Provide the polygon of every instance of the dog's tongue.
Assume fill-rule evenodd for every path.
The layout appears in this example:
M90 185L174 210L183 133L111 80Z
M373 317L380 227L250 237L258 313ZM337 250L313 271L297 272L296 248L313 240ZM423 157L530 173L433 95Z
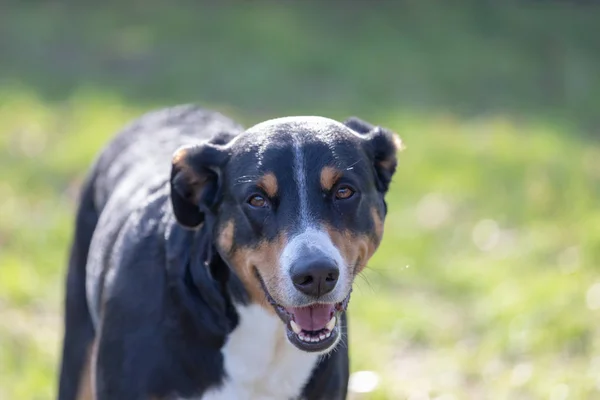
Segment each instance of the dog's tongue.
M289 308L288 310L293 316L294 321L300 326L300 328L306 331L317 331L323 329L331 319L334 311L334 304L317 304L308 307L296 308Z

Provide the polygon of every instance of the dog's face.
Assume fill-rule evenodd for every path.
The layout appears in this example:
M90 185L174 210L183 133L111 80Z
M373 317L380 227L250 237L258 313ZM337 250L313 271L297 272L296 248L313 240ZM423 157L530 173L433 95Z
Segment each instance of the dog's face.
M338 343L340 336L340 315L347 307L354 279L362 270L380 243L386 209L384 198L396 166L396 153L400 145L399 139L390 132L357 119L350 119L343 124L329 119L317 117L292 117L272 120L254 126L228 143L199 145L178 150L173 159L172 186L173 210L179 222L190 228L201 224L206 213L213 214L215 242L219 254L241 279L253 300L278 315L286 326L288 340L302 350L313 352L328 352Z

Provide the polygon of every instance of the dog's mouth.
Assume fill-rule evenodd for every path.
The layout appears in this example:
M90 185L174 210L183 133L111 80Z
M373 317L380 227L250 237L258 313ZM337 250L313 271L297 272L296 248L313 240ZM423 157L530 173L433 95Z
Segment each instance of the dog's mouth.
M341 334L341 313L346 310L349 301L350 295L349 293L345 300L339 303L331 304L316 303L305 307L284 307L280 305L272 303L281 319L286 323L288 340L301 350L311 352L319 352L327 350L333 347L337 342Z
M341 335L341 315L347 308L350 298L350 292L342 302L336 303L314 303L310 305L301 307L285 307L277 303L269 293L262 279L258 276L261 285L267 299L286 326L286 332L289 341L301 350L309 352L322 352L331 349L337 342Z

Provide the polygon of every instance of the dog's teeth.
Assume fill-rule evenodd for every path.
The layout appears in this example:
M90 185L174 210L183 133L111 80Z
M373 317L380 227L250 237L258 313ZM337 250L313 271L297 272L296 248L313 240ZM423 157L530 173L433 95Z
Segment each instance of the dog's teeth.
M323 340L327 337L325 333L321 333L319 336L319 339L322 340Z
M302 330L301 329L295 322L296 321L291 320L290 323L292 329L296 334L300 334Z
M311 340L311 342L317 342L319 339L315 337L312 337Z
M331 333L331 331L327 331L327 333L325 335L326 338L330 337Z
M332 331L334 328L336 324L336 316L332 317L330 321L327 323L326 328L327 329L330 331Z

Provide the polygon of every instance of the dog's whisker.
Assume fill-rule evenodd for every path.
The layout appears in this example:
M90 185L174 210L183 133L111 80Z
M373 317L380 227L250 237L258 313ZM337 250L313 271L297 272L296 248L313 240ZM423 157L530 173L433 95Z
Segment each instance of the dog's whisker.
M365 274L361 273L356 276L362 279L362 281L356 283L365 283L367 286L371 291L371 292L375 293L375 289L369 279ZM361 287L361 285L358 285L358 287Z

